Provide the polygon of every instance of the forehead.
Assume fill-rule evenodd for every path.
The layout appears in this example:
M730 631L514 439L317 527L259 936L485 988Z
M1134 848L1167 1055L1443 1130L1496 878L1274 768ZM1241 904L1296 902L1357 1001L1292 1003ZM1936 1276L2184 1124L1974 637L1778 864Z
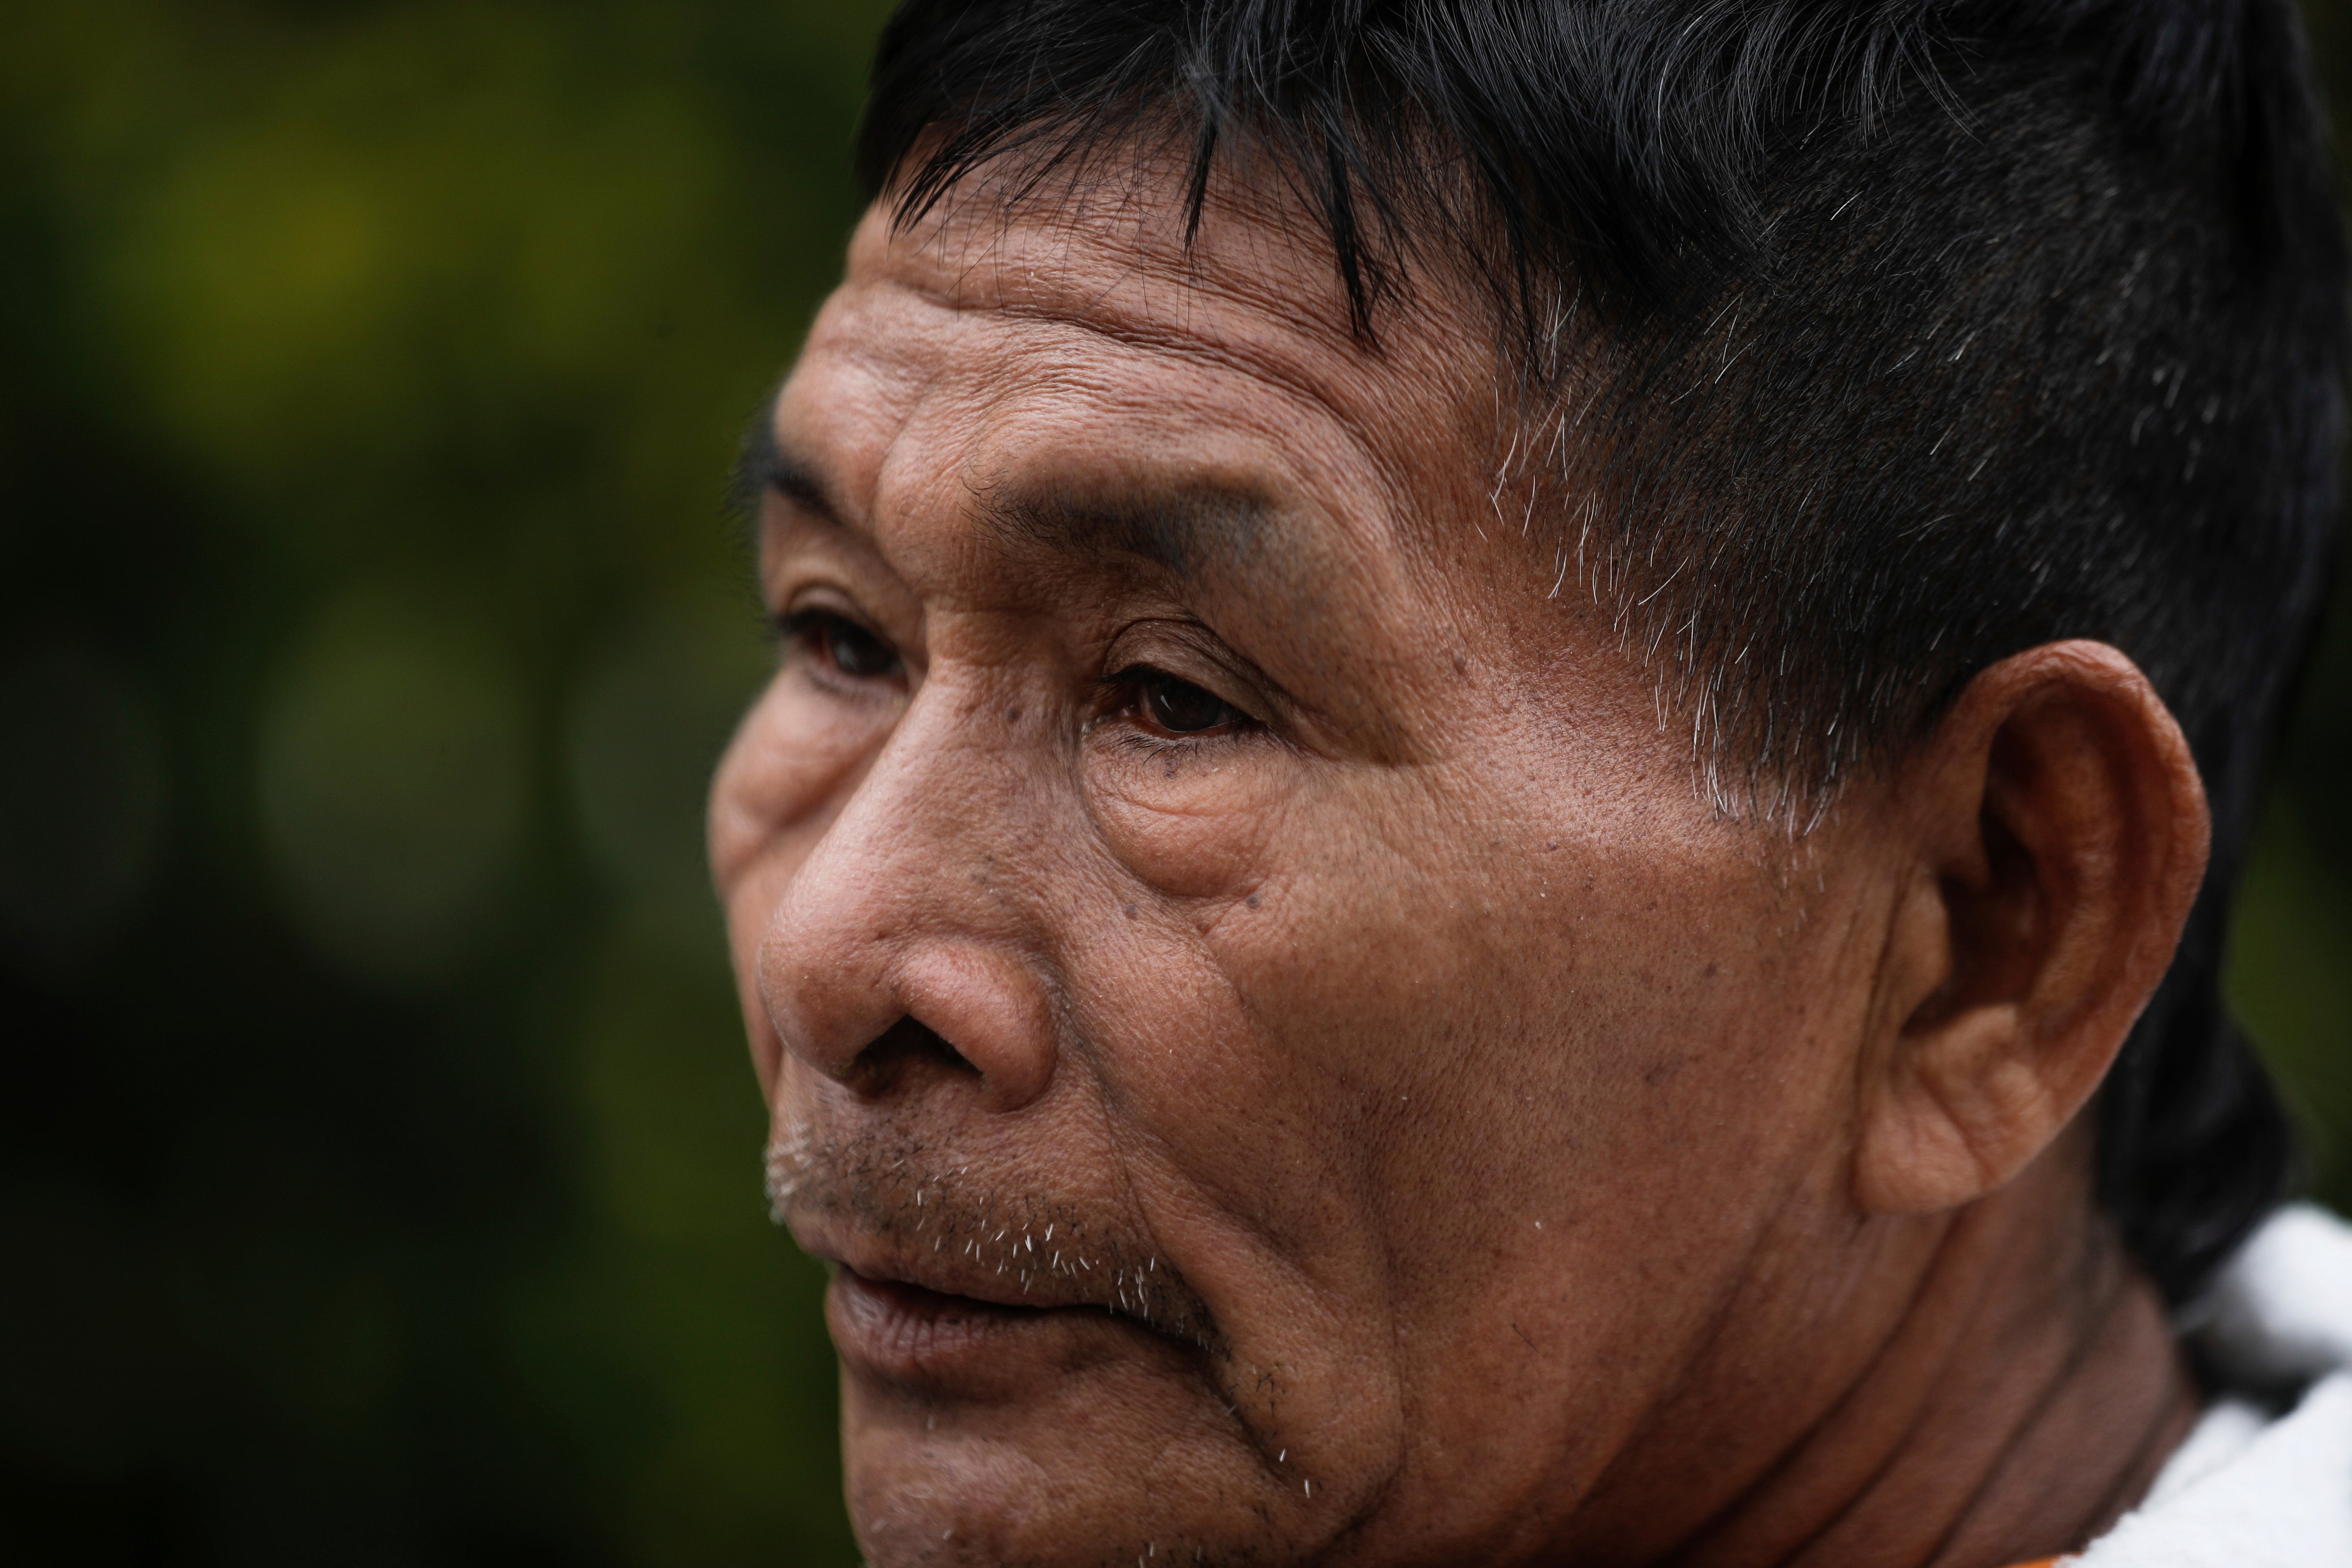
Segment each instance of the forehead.
M1410 312L1392 311L1376 344L1354 338L1326 243L1289 216L1215 203L1188 245L1175 201L1145 184L1119 195L1004 208L986 200L958 206L895 235L886 211L870 211L852 241L845 280L824 309L777 407L776 434L788 453L820 464L836 508L856 523L905 510L921 489L960 489L964 503L1045 491L1074 497L1099 486L1210 491L1251 503L1244 510L1337 512L1372 531L1478 494L1495 432L1491 337L1434 290Z

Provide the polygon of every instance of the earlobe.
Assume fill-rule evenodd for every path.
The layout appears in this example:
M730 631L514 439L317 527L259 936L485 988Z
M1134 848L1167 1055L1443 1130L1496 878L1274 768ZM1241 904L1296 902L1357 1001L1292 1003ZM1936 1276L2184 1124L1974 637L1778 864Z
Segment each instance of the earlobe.
M1895 840L1904 879L1892 905L1864 1058L1853 1184L1856 1203L1871 1213L1925 1212L1958 1207L2001 1185L2049 1146L2086 1105L2165 971L2203 874L2209 828L2205 797L2185 737L2143 674L2122 653L2102 643L2066 642L2029 649L1980 673L1897 777Z

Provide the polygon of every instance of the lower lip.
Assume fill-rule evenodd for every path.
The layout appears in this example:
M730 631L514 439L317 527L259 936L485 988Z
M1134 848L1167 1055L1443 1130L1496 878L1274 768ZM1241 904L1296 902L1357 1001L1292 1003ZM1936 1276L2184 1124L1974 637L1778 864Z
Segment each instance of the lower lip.
M826 1317L837 1350L856 1369L894 1383L933 1388L965 1381L984 1370L1003 1371L1005 1354L1050 1331L1074 1328L1073 1319L1103 1315L1078 1310L1018 1308L940 1293L900 1282L868 1278L845 1267L836 1270L826 1297Z

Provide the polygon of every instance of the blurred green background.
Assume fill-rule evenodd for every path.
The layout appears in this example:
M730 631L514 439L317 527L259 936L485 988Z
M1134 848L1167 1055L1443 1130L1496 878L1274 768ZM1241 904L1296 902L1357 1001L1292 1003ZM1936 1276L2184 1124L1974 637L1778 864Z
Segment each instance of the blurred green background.
M761 1125L698 854L703 778L769 658L723 483L740 426L794 349L856 211L845 153L880 5L869 0L670 0L670 4L9 0L0 19L0 1561L13 1563L847 1564L817 1275L765 1221L757 1184ZM2352 1200L2351 617L2339 609L2280 776L2235 954L2234 992L2312 1129L2325 1193ZM2352 37L2333 1L2312 18L2337 88L2352 85Z

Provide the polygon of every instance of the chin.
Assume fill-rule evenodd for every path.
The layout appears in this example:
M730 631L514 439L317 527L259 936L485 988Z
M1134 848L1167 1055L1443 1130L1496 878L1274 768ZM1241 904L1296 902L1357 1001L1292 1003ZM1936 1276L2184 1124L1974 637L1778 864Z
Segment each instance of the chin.
M908 1418L893 1400L878 1414L869 1400L845 1385L844 1452L848 1505L860 1548L874 1568L943 1563L1097 1564L1140 1558L1151 1564L1226 1561L1244 1552L1269 1557L1262 1515L1236 1502L1234 1487L1215 1485L1220 1471L1244 1479L1201 1445L1181 1440L1139 1445L1168 1401L1138 1388L1139 1404L1078 1419L1075 1407L1110 1401L1124 1379L1079 1375L1077 1382L1099 1385L1077 1398L1049 1396L984 1411L940 1410Z
M1087 1310L1024 1312L877 1290L856 1280L836 1284L828 1306L843 1353L843 1444L848 1504L860 1547L875 1568L944 1563L1096 1564L1143 1559L1147 1564L1286 1560L1300 1553L1326 1510L1300 1510L1234 1423L1199 1363L1201 1352L1134 1324Z

